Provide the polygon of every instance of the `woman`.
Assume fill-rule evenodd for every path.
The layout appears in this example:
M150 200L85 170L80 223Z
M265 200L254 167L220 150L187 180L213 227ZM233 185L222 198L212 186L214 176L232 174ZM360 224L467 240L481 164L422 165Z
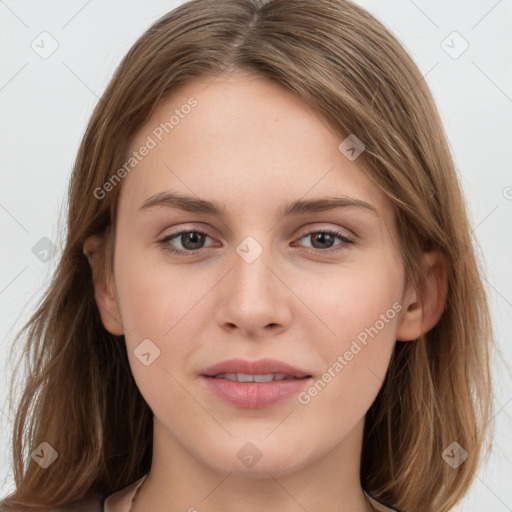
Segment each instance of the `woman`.
M132 46L96 107L80 147L70 185L67 243L49 291L27 326L27 349L33 365L16 415L13 450L16 490L2 502L5 511L24 507L115 512L157 510L224 510L449 511L468 491L480 462L491 412L488 352L492 339L487 302L474 253L464 202L436 107L419 70L396 39L369 13L346 0L219 0L193 0L162 17ZM32 453L26 468L23 452Z

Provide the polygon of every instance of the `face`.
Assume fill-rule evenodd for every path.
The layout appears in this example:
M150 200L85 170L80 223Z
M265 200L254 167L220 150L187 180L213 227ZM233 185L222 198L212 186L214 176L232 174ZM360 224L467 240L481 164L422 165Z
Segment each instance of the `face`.
M134 140L130 152L137 151L137 161L123 179L116 227L113 290L132 368L138 387L153 412L160 443L189 455L205 466L241 474L286 473L302 468L330 454L348 453L347 441L362 429L364 417L380 389L400 327L405 288L403 268L391 235L395 224L391 203L363 171L338 148L343 139L333 133L305 102L277 84L238 73L187 83L162 102ZM330 200L337 201L337 207L325 208Z

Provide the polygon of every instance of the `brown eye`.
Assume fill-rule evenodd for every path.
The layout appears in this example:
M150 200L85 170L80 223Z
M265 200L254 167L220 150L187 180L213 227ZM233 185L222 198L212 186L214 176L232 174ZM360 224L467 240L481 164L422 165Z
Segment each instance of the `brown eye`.
M185 249L191 250L195 250L200 248L204 242L205 236L203 233L199 233L194 231L190 231L192 232L183 233L179 235L181 243Z
M309 237L311 241L310 247L317 251L326 252L330 252L331 248L341 246L341 247L331 250L336 251L342 249L348 244L353 244L354 240L344 233L332 230L318 230L316 231L311 231L302 235L301 240ZM341 243L335 244L336 239L341 240Z
M182 255L192 255L203 248L204 241L209 236L205 233L198 230L183 230L169 235L160 240L162 247L165 251ZM175 239L180 243L183 249L176 248L171 245L170 242Z
M335 237L328 233L319 232L314 234L310 235L312 244L313 247L319 249L324 249L332 247L335 242Z

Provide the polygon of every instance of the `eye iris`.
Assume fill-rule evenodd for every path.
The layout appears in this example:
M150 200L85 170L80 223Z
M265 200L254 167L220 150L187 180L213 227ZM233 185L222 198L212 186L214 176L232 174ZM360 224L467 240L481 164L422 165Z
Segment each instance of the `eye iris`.
M333 241L334 236L328 233L324 233L320 232L321 233L316 233L312 235L310 235L312 238L312 243L313 247L318 248L324 248L326 247L322 245L323 242L324 244L327 238L328 249L331 247L334 240ZM318 241L320 242L320 246L319 247L315 246Z
M200 233L196 232L188 232L190 233L185 233L181 235L181 241L183 246L187 249L194 250L200 248L204 240L204 235Z

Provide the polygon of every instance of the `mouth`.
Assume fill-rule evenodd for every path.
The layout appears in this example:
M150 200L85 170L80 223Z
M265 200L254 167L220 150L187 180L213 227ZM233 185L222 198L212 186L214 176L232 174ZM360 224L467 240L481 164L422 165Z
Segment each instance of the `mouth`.
M278 380L309 377L313 376L306 371L295 367L285 362L274 359L267 358L252 361L241 359L233 359L224 361L216 364L204 370L201 374L207 377L226 378L230 380L235 380L234 375L239 382L253 382L252 377L263 377L267 379L259 382L265 382L269 380ZM252 380L238 380L239 375L241 379L249 378ZM272 376L272 379L267 376Z
M224 379L229 380L235 382L257 382L257 383L274 381L289 380L293 380L307 378L312 376L297 377L285 374L285 373L256 374L232 373L220 373L212 377L218 379Z
M288 398L297 393L312 379L312 374L277 360L269 359L250 361L239 359L233 359L215 365L203 371L200 376L208 391L224 401L238 407L254 409L269 406Z

